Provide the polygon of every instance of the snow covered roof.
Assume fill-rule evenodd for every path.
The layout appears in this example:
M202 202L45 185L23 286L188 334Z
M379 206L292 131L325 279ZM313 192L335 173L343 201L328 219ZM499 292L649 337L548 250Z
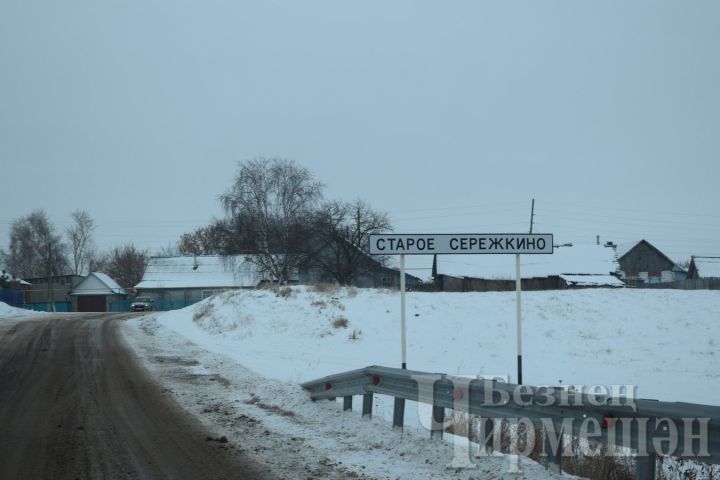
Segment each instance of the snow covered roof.
M30 283L17 277L15 277L11 274L5 271L6 270L1 270L0 273L0 278L1 278L9 283L16 283L22 285L31 285Z
M720 277L720 257L702 257L694 256L692 258L699 278L709 278Z
M116 281L106 274L101 272L92 272L74 287L70 295L80 296L89 295L125 295L126 292Z
M620 287L624 286L624 283L617 277L613 275L599 275L592 274L588 275L559 275L569 286L591 286L595 287L599 286Z
M220 256L209 255L201 256L155 257L150 259L142 279L134 288L139 289L206 288L254 287L263 280L268 280L267 276L261 274L258 270L257 266L242 255L224 258Z
M522 278L543 277L554 275L578 276L591 275L600 275L609 276L618 269L614 248L593 244L591 245L577 245L555 248L553 254L521 255L521 274ZM515 260L514 255L438 255L437 266L438 274L442 274L456 277L468 277L490 279L515 279Z

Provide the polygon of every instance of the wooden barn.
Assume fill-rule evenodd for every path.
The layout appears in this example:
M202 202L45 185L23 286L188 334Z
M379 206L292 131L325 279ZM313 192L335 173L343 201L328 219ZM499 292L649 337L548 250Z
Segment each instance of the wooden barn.
M645 284L653 284L668 283L687 279L687 271L680 266L648 241L644 239L618 248L618 258L620 277L628 286L637 286Z

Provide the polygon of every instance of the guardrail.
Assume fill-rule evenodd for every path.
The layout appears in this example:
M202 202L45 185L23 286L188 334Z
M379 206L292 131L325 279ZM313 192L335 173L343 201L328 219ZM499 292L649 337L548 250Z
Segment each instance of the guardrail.
M632 398L632 392L587 393L569 390L565 387L516 385L488 379L476 379L377 366L369 367L328 376L301 384L314 400L344 397L344 410L352 410L352 396L363 395L362 416L372 415L373 395L380 394L395 397L393 427L403 427L405 401L409 400L432 405L431 436L441 436L445 426L445 408L481 417L481 444L492 450L495 420L507 419L543 431L545 466L549 470L560 474L564 435L597 441L611 449L616 446L635 449L635 479L655 479L657 455L688 458L711 464L720 464L720 407L696 404Z

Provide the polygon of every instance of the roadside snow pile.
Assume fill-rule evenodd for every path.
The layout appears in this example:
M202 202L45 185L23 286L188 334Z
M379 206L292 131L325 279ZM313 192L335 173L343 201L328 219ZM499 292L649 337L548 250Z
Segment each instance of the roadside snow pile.
M41 315L44 313L13 307L3 302L0 302L0 319L5 318L23 317L28 316Z
M720 291L593 289L587 290L530 292L523 294L525 382L531 384L556 383L589 385L638 384L637 397L716 404L720 395ZM259 374L294 383L369 365L399 366L399 295L398 291L344 288L332 289L300 286L275 290L248 290L225 292L188 308L159 315L159 322L207 350L228 356ZM515 292L488 292L484 293L408 293L407 302L408 365L411 369L454 374L508 374L514 379L516 357Z
M418 480L514 480L520 478L539 480L558 478L533 461L523 457L517 458L522 477L511 469L512 456L499 454L477 457L478 447L460 438L455 445L451 435L445 434L445 441L433 441L423 427L413 427L400 430L391 428L382 409L390 413L393 407L378 395L373 398L373 418L360 417L361 397L355 397L353 412L344 412L340 404L329 402L310 402L306 391L296 384L270 379L253 372L222 355L212 353L159 325L155 315L147 315L124 324L124 333L145 365L161 382L163 389L204 424L210 439L225 437L228 442L222 446L242 455L246 454L273 478L387 480L407 479ZM207 311L210 326L221 317L216 315L213 320ZM406 417L417 419L417 414L406 410Z

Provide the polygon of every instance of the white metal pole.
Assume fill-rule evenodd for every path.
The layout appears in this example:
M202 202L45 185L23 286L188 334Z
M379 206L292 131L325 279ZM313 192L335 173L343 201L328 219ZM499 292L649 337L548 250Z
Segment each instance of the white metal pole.
M516 306L517 328L517 383L522 385L522 321L521 298L521 283L520 260L520 255L516 253Z
M401 358L402 368L406 370L406 329L405 294L406 289L405 280L405 254L400 254L400 279L401 301Z

